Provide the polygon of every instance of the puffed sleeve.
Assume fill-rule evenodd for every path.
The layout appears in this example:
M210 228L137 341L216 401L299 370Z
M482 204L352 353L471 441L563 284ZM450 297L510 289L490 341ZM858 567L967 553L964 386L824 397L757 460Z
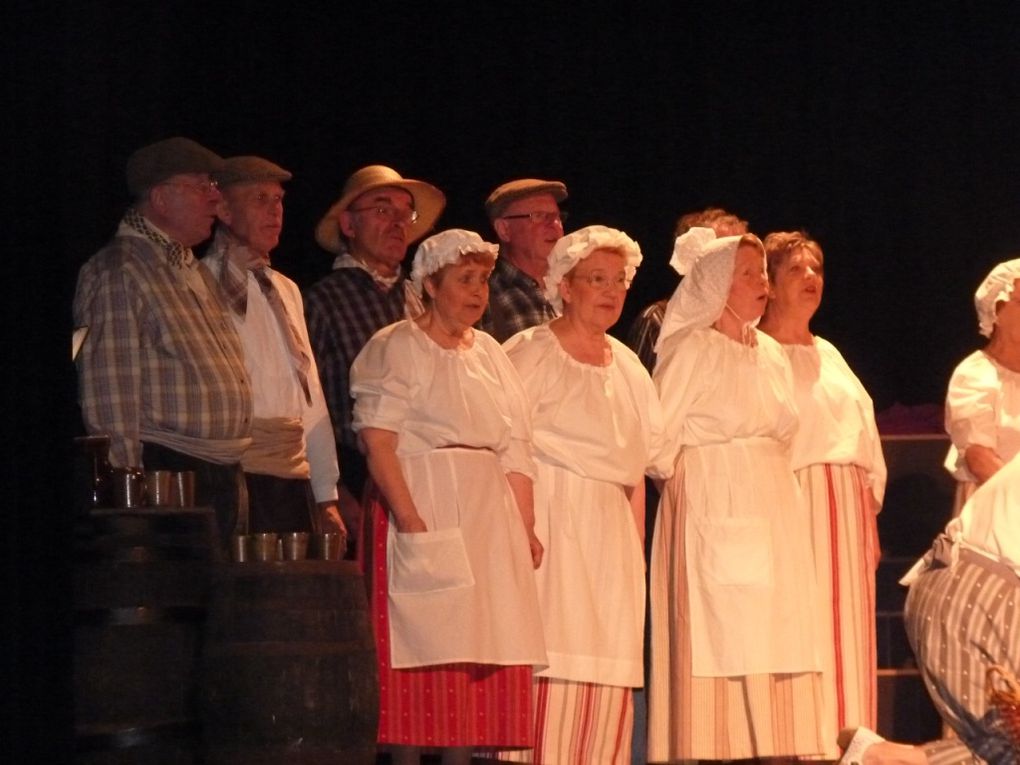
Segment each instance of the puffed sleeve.
M972 444L995 448L997 443L995 410L1001 393L1001 383L993 365L979 357L971 356L958 365L950 381L946 400L945 423L947 432L957 450L962 455Z
M532 428L528 399L518 373L504 351L494 339L485 335L486 348L498 373L502 388L502 392L506 399L510 428L510 437L508 447L499 455L504 471L523 474L534 480L537 473L533 457Z
M699 333L695 331L677 333L665 339L660 349L652 378L660 402L664 432L664 455L671 464L675 463L683 444L684 421L692 406L701 394L700 377L696 372L699 365L701 344Z
M375 334L358 354L351 368L351 395L355 399L352 427L355 432L367 427L377 428L399 433L403 422L408 414L413 382L414 358L406 344L398 342L393 330L400 323L384 328Z

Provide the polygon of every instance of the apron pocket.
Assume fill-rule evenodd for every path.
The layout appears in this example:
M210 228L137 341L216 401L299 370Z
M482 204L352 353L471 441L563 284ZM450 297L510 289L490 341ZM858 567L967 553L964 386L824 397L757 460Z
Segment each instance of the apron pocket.
M744 518L700 519L693 522L694 540L693 559L711 582L721 585L771 587L773 582L771 551L772 545L770 520L763 518L748 517Z
M435 531L416 533L393 533L389 550L388 573L389 593L422 593L442 591L473 586L475 582L472 572L461 530L457 527Z

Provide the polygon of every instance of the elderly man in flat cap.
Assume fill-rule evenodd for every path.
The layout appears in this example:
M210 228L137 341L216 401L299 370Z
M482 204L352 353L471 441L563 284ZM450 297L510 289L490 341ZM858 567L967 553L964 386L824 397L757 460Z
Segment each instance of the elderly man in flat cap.
M125 214L112 240L81 267L73 307L76 326L87 330L78 356L79 396L87 431L110 437L109 459L113 467L196 471L196 503L215 506L220 531L224 538L233 531L239 507L239 459L251 443L252 395L240 341L206 268L195 259L191 248L209 237L221 197L210 175L222 169L223 159L188 138L174 137L139 149L127 160L127 186L135 201Z
M329 209L316 228L316 238L321 247L337 255L333 272L314 285L306 294L306 312L311 343L318 363L344 472L344 485L360 498L368 471L351 427L352 402L349 387L349 369L358 353L376 331L398 320L419 316L424 309L401 268L409 245L429 233L445 206L445 194L426 182L406 179L390 167L371 165L358 170L346 180L340 199Z
M282 229L284 189L282 183L291 179L291 173L266 159L250 156L228 158L215 176L222 196L213 243L203 261L214 276L242 342L254 399L252 442L240 459L249 496L247 530L254 532L294 532L320 530L346 533L338 511L338 462L330 421L305 323L302 300L296 283L270 267L270 252L277 247Z
M544 295L544 279L548 265L548 255L556 241L563 236L563 214L558 206L567 196L567 188L562 182L533 179L519 179L501 185L490 194L485 205L490 222L499 240L500 252L490 280L489 307L477 326L502 342L519 331L544 323L558 315Z

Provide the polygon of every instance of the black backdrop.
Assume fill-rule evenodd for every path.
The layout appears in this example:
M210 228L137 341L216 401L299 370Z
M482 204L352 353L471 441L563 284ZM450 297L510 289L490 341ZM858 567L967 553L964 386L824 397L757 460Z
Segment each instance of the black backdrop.
M673 222L679 213L713 204L737 211L757 233L804 226L826 249L827 292L814 329L839 346L880 407L940 401L951 369L978 341L971 295L986 270L1020 246L1016 213L1020 153L1014 136L1020 105L1020 35L1010 3L819 3L815 2L603 3L578 8L551 4L434 3L144 3L12 4L5 13L3 56L9 139L4 148L7 239L3 260L8 347L5 392L8 604L5 703L16 757L63 756L69 741L69 500L65 470L78 424L73 371L67 353L76 269L111 233L124 206L123 162L134 147L171 135L188 135L222 154L260 153L291 169L284 237L273 263L304 286L329 270L330 257L316 248L310 232L348 174L363 164L383 163L444 188L450 202L439 224L486 230L481 203L492 186L517 176L562 178L571 189L569 228L599 222L624 229L642 244L646 257L617 331L648 301L666 296L677 282L667 266Z

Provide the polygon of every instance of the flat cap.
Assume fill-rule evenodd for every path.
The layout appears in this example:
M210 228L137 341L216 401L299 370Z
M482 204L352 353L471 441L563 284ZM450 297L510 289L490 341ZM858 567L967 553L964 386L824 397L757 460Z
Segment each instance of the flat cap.
M551 194L558 203L566 199L568 195L565 184L559 181L554 181L535 179L519 179L502 184L491 193L486 201L485 206L489 219L493 220L500 217L511 203L519 199L543 193Z
M240 183L255 183L271 181L281 182L290 180L293 176L290 172L270 161L256 156L239 156L227 158L224 162L222 168L212 175L221 188Z
M135 151L128 159L126 167L126 179L129 192L134 196L138 197L154 186L177 174L198 173L213 174L223 167L223 158L190 139L182 137L172 137L143 147Z

